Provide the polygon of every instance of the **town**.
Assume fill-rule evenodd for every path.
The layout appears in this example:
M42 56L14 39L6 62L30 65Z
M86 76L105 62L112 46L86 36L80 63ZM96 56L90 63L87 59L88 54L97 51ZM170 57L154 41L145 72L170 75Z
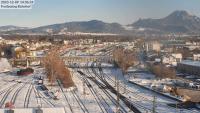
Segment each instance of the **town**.
M200 6L200 0L0 0L0 101L0 113L200 113Z
M154 113L158 112L167 113L173 113L177 112L186 113L196 113L200 112L200 48L200 36L170 35L163 35L158 38L155 37L149 38L142 36L130 36L103 34L80 34L55 35L2 35L0 39L0 106L0 113L7 111L10 113L41 113L78 113L83 112L91 113L95 112L102 113L127 113L131 112L142 113Z

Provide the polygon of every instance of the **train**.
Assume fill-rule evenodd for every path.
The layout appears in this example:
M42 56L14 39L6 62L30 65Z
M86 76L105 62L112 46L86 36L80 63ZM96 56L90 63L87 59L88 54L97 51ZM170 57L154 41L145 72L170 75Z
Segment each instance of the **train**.
M34 71L35 70L31 68L28 68L24 69L20 69L17 71L17 75L20 76L26 76L33 73Z

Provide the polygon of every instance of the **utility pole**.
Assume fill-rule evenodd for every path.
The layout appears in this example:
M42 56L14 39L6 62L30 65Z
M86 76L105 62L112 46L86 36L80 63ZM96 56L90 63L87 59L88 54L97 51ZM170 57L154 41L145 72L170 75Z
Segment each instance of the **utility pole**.
M83 94L86 95L85 88L85 80L83 79L82 78L83 82L82 80L83 86Z
M117 83L117 79L115 74L115 82L114 87L116 87Z
M155 113L156 113L156 96L154 96L153 99L153 107L152 112Z
M127 80L125 76L123 77L125 77L124 86L124 92L123 92L125 95L126 91L126 86ZM124 72L123 75L125 75Z
M116 113L120 113L119 102L120 101L119 98L119 81L117 79L117 100L116 109Z
M126 93L126 81L124 84L124 93Z
M51 71L51 90L53 86L54 75L54 72L52 68Z

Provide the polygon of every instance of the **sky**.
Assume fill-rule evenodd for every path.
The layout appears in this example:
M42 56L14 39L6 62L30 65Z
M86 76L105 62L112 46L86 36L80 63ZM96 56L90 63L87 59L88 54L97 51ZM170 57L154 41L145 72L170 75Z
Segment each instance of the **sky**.
M7 9L0 9L0 26L9 25L13 25L25 27L35 27L52 24L59 23L74 21L87 21L96 19L111 23L112 22L117 22L123 25L131 24L136 21L140 18L161 18L166 16L176 10L184 10L192 14L200 17L200 0L35 0L35 4L34 4L32 9L20 9L15 10Z

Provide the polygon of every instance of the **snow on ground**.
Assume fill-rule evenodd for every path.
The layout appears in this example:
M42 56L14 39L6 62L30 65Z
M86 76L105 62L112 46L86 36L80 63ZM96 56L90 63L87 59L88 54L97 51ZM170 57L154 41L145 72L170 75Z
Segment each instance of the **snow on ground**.
M67 65L73 67L78 67L82 68L83 67L87 68L94 67L99 67L110 68L114 67L113 64L107 63L103 62L105 63L101 63L101 65L96 65L92 66L90 65L94 62L81 62L81 63L77 61L77 62L74 61L73 63L67 62L64 63Z
M159 80L155 78L155 75L148 73L133 73L135 74L131 74L127 75L129 80L142 85L150 88L151 87L157 85L161 85L159 86L166 84L173 84L173 82L176 82L174 80L166 78L167 79L159 79Z
M43 111L43 113L65 113L64 108L41 108ZM18 108L17 109L13 109L14 111L14 113L35 113L36 109L28 108L29 109ZM3 112L6 110L0 109L0 113L6 113L8 112Z
M100 86L98 86L93 82L90 80L90 82L95 90L96 90L97 95L99 95L103 97L106 101L107 104L108 102L109 106L108 106L111 110L111 111L115 112L116 110L116 106L115 101L117 98L118 97L107 89L104 89L113 97L112 101L108 96L108 95L105 94L99 87ZM87 69L87 72L86 70L82 71L85 72L87 75L96 76L91 70L92 69ZM120 99L120 104L124 109L128 111L129 109ZM102 83L101 80L98 79L98 77L96 77L97 80Z
M5 103L11 101L15 94L16 95L16 99L14 103L15 109L21 111L20 113L25 112L23 108L27 105L25 110L27 110L26 113L30 113L28 111L33 108L38 108L38 106L46 109L48 113L58 113L59 112L53 112L55 109L60 110L59 113L66 112L67 113L73 112L74 113L80 113L86 110L90 113L102 113L102 108L105 113L105 109L110 110L110 112L115 112L116 106L114 100L117 98L116 95L111 92L107 89L105 89L111 97L113 97L112 101L99 86L90 79L86 78L95 92L92 92L90 88L85 84L85 86L80 74L78 73L76 69L71 70L76 87L74 90L66 90L65 88L63 93L57 83L54 83L54 86L51 86L46 77L44 81L44 85L48 88L48 91L43 91L40 87L36 82L39 81L35 78L40 76L45 77L45 75L43 68L35 67L33 68L35 69L34 73L28 76L21 77L17 76L13 73L0 73L0 106L1 104L3 109ZM100 75L106 79L110 85L115 86L115 74L120 82L120 93L131 100L134 104L137 107L143 112L152 111L152 105L153 97L156 96L156 108L157 112L168 113L172 113L177 110L166 105L168 103L176 103L176 101L167 98L156 94L142 88L134 85L127 82L126 78L123 77L121 71L117 69L111 68L107 68L103 69L104 74L100 73L98 68L93 69ZM97 76L93 72L91 68L85 69L79 69L84 73L89 76ZM52 92L57 92L55 91L60 91L60 93L57 100L53 99ZM129 108L120 100L120 104L123 108L129 112ZM185 109L182 112L186 113L190 111ZM96 77L96 80L102 83L101 80ZM126 93L124 93L124 86L126 86ZM197 110L190 110L191 112L195 112ZM88 65L92 65L91 61ZM25 101L27 97L29 101ZM0 109L0 113L2 113L2 109ZM83 93L84 88L86 93ZM2 100L6 100L3 103ZM52 112L48 112L48 110L52 111ZM178 108L177 111L180 111Z
M36 77L45 77L44 72L45 71L41 68L34 67L35 70L34 73L28 76L20 77L19 77L12 73L1 73L0 76L0 101L4 99L5 96L5 100L2 104L1 102L3 109L6 102L10 102L16 93L17 91L16 99L14 104L15 108L19 111L22 110L21 112L23 113L24 112L22 109L25 107L25 101L27 97L29 101L27 110L32 108L36 108L39 106L43 108L64 108L65 112L69 113L71 112L75 113L79 113L84 112L83 109L87 109L89 113L102 113L101 109L104 105L99 105L102 107L100 108L96 101L94 96L87 86L85 86L85 90L86 94L83 94L83 83L80 76L78 72L73 72L73 79L76 85L76 87L74 91L74 93L72 91L64 89L64 93L61 92L58 97L58 100L53 99L52 95L50 95L50 92L56 92L57 90L61 90L57 83L54 83L54 86L50 86L50 84L46 78L45 78L44 83L44 84L48 89L48 91L45 91L40 88L40 85L37 84L38 79L37 81ZM100 95L107 100L109 100L108 99L105 94L101 91L97 85L91 81L89 81L92 86L94 86L94 89L97 95ZM108 101L108 103L113 111L115 111L116 106L110 101ZM29 92L30 89L30 94L31 95L27 96ZM74 94L77 95L75 98ZM9 93L9 88L11 89ZM66 100L67 97L68 103ZM76 97L78 97L78 101L77 99ZM114 95L113 96L116 98Z
M178 112L180 111L185 113L192 112L200 112L195 109L187 110L189 109L177 109L169 106L166 104L173 103L177 103L177 102L173 100L163 96L159 95L148 90L144 89L140 87L127 82L127 80L122 75L121 71L118 69L111 69L113 70L108 69L104 69L103 72L105 73L104 77L110 82L110 84L114 86L115 85L114 81L116 75L116 78L118 78L121 84L120 87L121 91L119 92L124 92L124 86L126 86L126 93L123 95L131 99L140 110L145 112L148 111L152 111L153 105L153 99L155 95L156 97L156 111L160 113L162 110L162 113L171 113ZM141 75L141 78L146 78L146 75ZM147 78L152 77L150 74ZM112 81L114 82L111 82Z
M88 110L89 111L92 113L95 112L101 111L99 107L97 106L97 102L95 100L88 87L85 85L85 95L83 91L84 89L83 84L84 84L82 80L80 78L79 72L78 74L75 70L74 72L73 79L75 83L78 88L78 94L80 97L81 99L82 97L83 102Z
M126 79L135 83L143 86L147 88L157 90L155 91L162 92L164 94L177 99L181 100L181 98L179 97L173 96L168 93L164 92L164 90L163 90L166 84L167 85L173 85L177 82L180 82L181 84L182 81L166 78L164 79L157 79L156 80L155 75L149 73L145 73L141 72L143 73L131 73L125 76L129 76L127 77L126 78Z
M0 58L0 72L5 72L11 70L12 68L7 59L5 58Z

